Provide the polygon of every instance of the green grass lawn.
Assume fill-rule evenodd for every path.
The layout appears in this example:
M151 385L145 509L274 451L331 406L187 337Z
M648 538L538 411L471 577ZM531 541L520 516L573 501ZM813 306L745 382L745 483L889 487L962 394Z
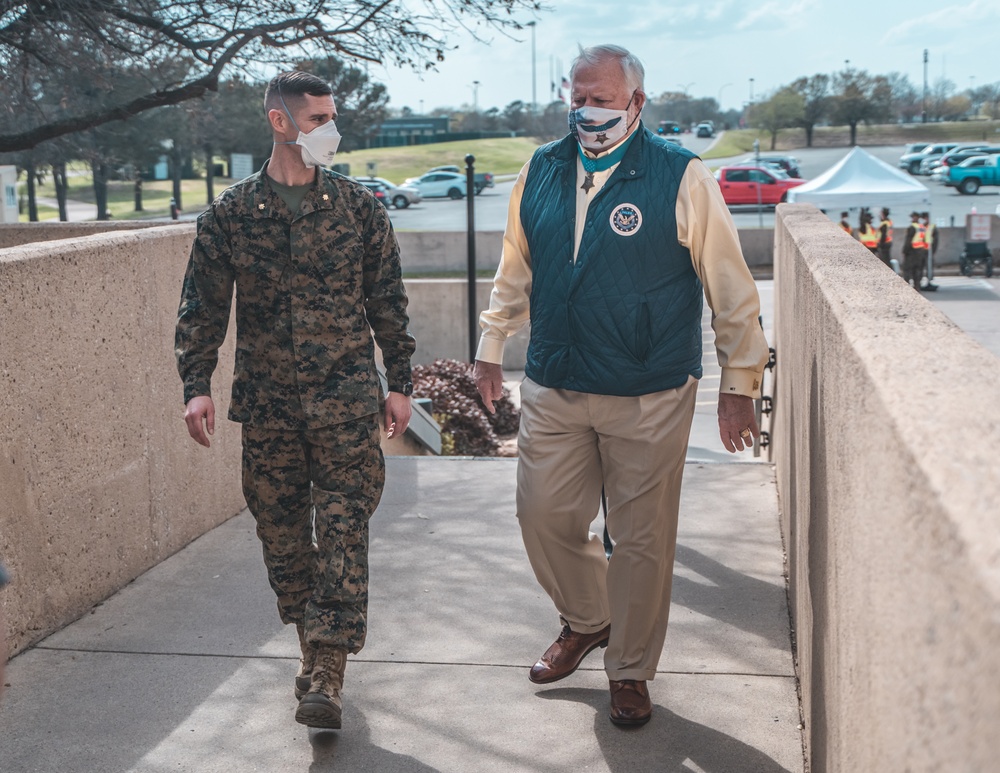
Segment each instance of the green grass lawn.
M134 184L130 181L108 181L108 207L114 219L138 219L169 214L169 205L173 189L171 180L143 182L143 212L136 212L134 205ZM96 203L91 174L84 172L67 178L67 196L69 200L94 204L96 217ZM181 180L182 205L187 208L200 207L207 203L207 187L204 179ZM43 185L36 187L37 197L55 199L55 189L50 176ZM55 208L39 205L39 220L54 219L58 217L58 212ZM225 178L215 178L214 187L216 195L233 182ZM24 186L22 181L19 186L22 191Z
M52 220L58 219L58 209L44 205L37 205L37 208L39 221ZM29 216L26 212L19 215L19 222L29 222Z
M857 144L864 146L887 145L903 145L917 141L938 142L987 142L1000 145L1000 121L963 121L921 124L893 124L859 125L857 131ZM759 139L761 152L770 152L771 137L769 132L757 129L728 130L718 144L702 158L721 158L751 152L754 139ZM848 147L850 140L849 127L844 126L816 127L813 134L813 147ZM805 130L801 129L782 129L778 133L774 152L806 148Z
M465 170L465 156L470 153L475 156L475 169L479 172L490 172L496 175L505 174L516 174L529 159L539 143L531 138L518 137L448 142L400 147L362 150L337 154L336 162L349 164L351 176L363 176L367 174L367 162L374 162L377 166L376 176L385 178L399 185L406 178L419 176L434 166L455 165Z

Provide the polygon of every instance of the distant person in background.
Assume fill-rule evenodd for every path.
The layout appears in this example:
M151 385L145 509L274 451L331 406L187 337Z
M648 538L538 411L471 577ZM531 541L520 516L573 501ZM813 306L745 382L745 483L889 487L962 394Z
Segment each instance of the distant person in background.
M878 253L880 258L886 265L891 266L891 251L893 236L893 223L890 217L890 212L889 208L882 208L881 213L881 220L878 232L879 237L878 244Z
M853 235L853 230L848 220L849 213L845 211L841 213L841 218L840 225L843 230L849 235Z
M904 260L903 265L903 278L908 284L912 283L913 288L919 291L924 269L927 263L928 247L926 236L926 226L920 222L920 212L911 212L911 223L907 230L903 247Z
M929 212L923 212L921 219L926 228L926 240L928 247L927 280L920 290L929 291L937 291L938 285L932 283L934 275L934 257L936 253L938 245L939 237L938 229L931 221Z
M868 209L862 209L859 222L858 238L865 247L875 255L878 255L878 249L879 237L872 225L873 217Z

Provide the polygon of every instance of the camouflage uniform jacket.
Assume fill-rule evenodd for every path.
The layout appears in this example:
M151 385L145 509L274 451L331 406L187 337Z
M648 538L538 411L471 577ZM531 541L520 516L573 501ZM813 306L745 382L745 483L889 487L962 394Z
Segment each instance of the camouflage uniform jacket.
M176 332L175 351L186 403L195 396L210 395L210 381L228 325L234 285L236 289L236 359L229 418L236 422L277 429L316 428L340 423L377 412L380 387L375 364L372 331L383 352L389 385L403 385L411 380L410 359L416 345L407 331L408 320L398 247L386 210L365 186L323 169L294 216L268 182L265 165L260 172L224 191L198 219L198 228L184 280Z

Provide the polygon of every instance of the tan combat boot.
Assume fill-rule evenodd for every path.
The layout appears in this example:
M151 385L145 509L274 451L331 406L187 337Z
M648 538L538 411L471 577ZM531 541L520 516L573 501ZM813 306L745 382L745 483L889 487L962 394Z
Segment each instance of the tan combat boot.
M341 729L342 705L341 693L346 665L347 654L345 650L319 646L313 667L310 688L300 700L295 716L297 722L311 727L333 729Z
M295 678L294 694L297 699L301 699L305 693L309 691L317 650L316 645L308 643L305 639L304 627L298 624L297 630L301 653L299 668Z

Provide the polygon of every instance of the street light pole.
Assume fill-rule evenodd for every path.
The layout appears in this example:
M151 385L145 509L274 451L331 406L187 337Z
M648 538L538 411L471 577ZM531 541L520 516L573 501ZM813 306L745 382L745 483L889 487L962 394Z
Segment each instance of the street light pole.
M923 54L923 86L922 109L922 123L927 123L927 108L928 86L928 76L927 69L928 67L929 53L928 49L924 49Z
M532 20L527 22L527 26L531 27L532 55L532 94L531 113L535 114L537 102L536 87L536 58L535 33L536 21Z

